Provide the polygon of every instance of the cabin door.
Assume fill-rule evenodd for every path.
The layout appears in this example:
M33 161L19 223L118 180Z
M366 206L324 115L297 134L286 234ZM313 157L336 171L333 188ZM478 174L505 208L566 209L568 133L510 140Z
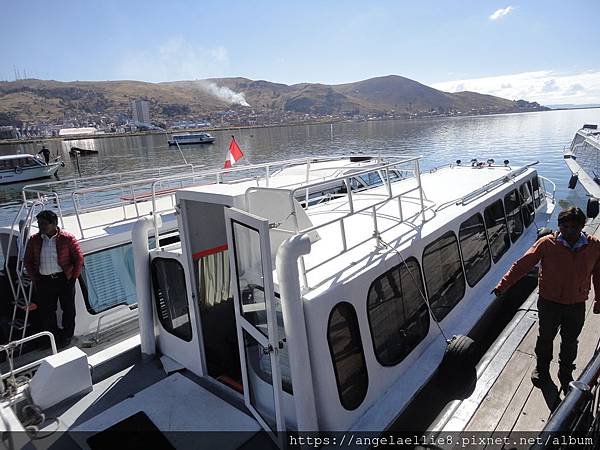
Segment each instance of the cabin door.
M225 217L230 258L231 275L234 299L241 367L246 405L265 430L277 433L285 430L285 423L282 411L282 388L279 361L279 342L276 318L276 310L272 274L273 269L269 235L269 224L266 219L232 208L225 208Z

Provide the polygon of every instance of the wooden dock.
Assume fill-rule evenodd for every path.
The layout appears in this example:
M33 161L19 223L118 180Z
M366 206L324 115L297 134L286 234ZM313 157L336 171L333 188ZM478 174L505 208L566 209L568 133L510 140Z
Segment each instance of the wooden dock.
M531 372L535 366L535 356L534 349L537 336L537 288L525 302L505 331L492 346L480 362L477 369L477 383L469 397L449 403L432 425L431 430L436 433L455 432L474 433L478 436L516 436L521 432L541 432L552 413L564 396L559 394L558 367L559 335L555 340L551 373L553 384L540 389L533 386L530 377ZM594 294L593 287L587 303L585 324L579 338L579 345L574 378L577 379L593 355L600 342L600 314L592 313ZM600 220L596 220L585 227L588 234L600 235ZM501 449L502 445L482 445L477 448ZM504 448L515 448L513 445Z

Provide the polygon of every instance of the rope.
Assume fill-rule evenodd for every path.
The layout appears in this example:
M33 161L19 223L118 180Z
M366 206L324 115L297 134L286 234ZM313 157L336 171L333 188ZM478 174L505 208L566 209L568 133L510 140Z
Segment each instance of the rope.
M447 343L450 343L451 341L446 334L440 324L434 313L428 300L422 291L413 274L401 253L395 248L385 241L379 236L379 241L383 244L388 248L393 251L399 256L416 288L427 307L431 316L436 324Z

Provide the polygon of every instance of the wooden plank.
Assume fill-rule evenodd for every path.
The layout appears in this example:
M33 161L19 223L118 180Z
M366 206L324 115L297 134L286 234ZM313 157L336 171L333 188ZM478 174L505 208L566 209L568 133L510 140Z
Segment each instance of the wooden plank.
M513 432L532 431L541 431L546 424L549 417L552 411L557 405L559 401L559 383L557 378L558 364L553 362L550 369L553 384L548 384L544 389L534 388L529 378L527 381L533 389L522 409L512 430Z
M529 376L529 369L532 364L532 356L522 352L516 351L508 362L501 374L481 403L479 407L465 428L466 431L480 431L495 430L499 422L523 379Z
M534 388L529 377L531 370L534 366L536 359L532 358L529 365L525 371L523 378L520 381L519 385L496 427L493 431L506 432L512 431L531 392Z

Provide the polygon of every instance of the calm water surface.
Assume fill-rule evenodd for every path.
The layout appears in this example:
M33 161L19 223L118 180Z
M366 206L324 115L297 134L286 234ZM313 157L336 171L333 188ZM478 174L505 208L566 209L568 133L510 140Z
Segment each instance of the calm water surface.
M216 142L212 145L183 146L182 150L188 162L209 167L222 167L232 132L245 153L245 163L256 163L289 159L310 155L332 155L356 152L402 155L423 155L423 168L454 162L457 158L466 162L473 158L483 160L492 158L499 162L508 158L514 166L539 160L538 171L557 183L557 197L564 204L585 205L586 198L581 190L567 190L569 174L562 156L563 147L568 146L576 131L585 123L600 123L600 109L583 110L556 111L489 116L401 121L375 121L371 122L281 127L215 132ZM183 164L182 158L177 148L167 146L167 135L155 135L66 141L48 141L48 147L53 155L60 154L67 165L59 170L60 178L81 177L162 166ZM0 226L12 222L23 184L0 186ZM42 147L38 144L0 145L0 155L19 153L36 153ZM98 150L98 155L79 156L79 172L74 159L70 157L68 151L72 146Z

